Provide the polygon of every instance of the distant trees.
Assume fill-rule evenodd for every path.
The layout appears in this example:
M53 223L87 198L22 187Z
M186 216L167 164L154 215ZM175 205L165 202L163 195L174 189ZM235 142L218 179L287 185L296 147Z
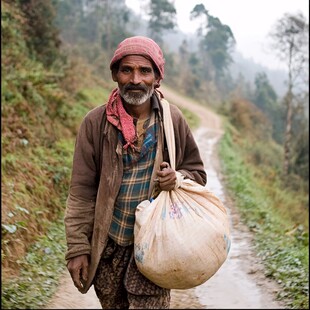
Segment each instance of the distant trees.
M188 42L184 39L179 48L179 59L177 68L178 70L178 81L176 81L180 86L187 94L191 96L195 96L195 94L200 87L201 81L199 78L199 72L200 70L199 65L199 61L195 54L191 53L189 50Z
M205 52L205 56L209 58L215 70L215 77L217 81L222 77L224 72L232 61L231 53L233 48L235 44L235 39L233 33L228 25L222 24L219 18L213 16L208 13L203 4L197 4L191 12L191 18L194 19L202 16L206 16L206 22L198 29L198 33L202 38L200 44L201 49Z
M110 54L120 41L131 34L126 30L126 26L129 20L129 10L125 5L125 1L121 0L117 3L110 0L96 1L98 0L79 0L73 1L57 0L57 25L62 31L63 40L72 45L76 45L86 43L89 49L93 49L95 45L106 51Z
M308 64L309 56L308 47L309 27L304 16L300 13L295 15L291 14L285 14L280 20L279 19L270 33L270 35L273 40L272 46L276 52L279 59L286 63L288 70L288 83L286 95L284 99L286 110L286 122L284 148L284 162L283 171L285 176L287 176L290 169L292 157L292 148L291 141L294 115L297 111L297 97L299 82L307 80L306 76L309 74ZM303 156L297 156L300 160ZM303 127L298 129L305 130ZM303 106L306 107L306 101Z
M255 87L256 85L255 93L254 103L262 110L266 112L268 112L272 106L277 100L277 95L271 85L265 72L261 72L256 75L255 80Z
M258 72L255 77L255 88L254 93L252 99L253 103L264 112L272 124L272 135L275 140L279 143L283 143L284 129L283 123L284 117L284 109L279 105L278 101L278 97L275 91L270 83L268 78L265 72Z
M163 31L167 30L171 30L175 28L176 24L176 10L174 4L167 0L151 0L149 6L148 14L150 18L148 26L150 37L156 41L157 43L162 44L163 42Z
M19 0L20 7L26 19L24 30L27 34L25 38L29 49L33 56L34 56L46 66L51 66L55 60L59 57L59 49L61 42L59 38L59 30L55 26L54 22L56 15L55 7L52 0Z
M109 62L113 52L118 44L126 37L133 35L128 29L127 25L130 19L130 12L126 5L124 0L115 1L107 0L76 0L72 1L62 0L54 0L57 5L57 13L56 24L61 31L61 38L67 51L65 52L70 55L71 63L74 58L76 63L83 59L93 66L93 72L101 76L108 78L110 77Z

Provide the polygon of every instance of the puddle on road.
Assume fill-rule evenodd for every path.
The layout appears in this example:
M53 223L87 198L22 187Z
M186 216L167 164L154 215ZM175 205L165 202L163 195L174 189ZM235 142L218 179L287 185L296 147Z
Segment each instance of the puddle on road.
M210 309L275 309L279 306L273 302L269 295L263 294L260 288L253 277L249 277L249 272L244 267L247 254L251 256L250 249L251 245L247 237L243 232L233 230L231 220L231 248L227 259L216 274L206 282L198 287L194 288L194 293L203 307ZM207 188L220 198L225 205L224 189L217 172L216 172L212 158L215 147L220 138L220 134L207 128L203 127L197 130L194 134L204 162L208 178ZM225 206L229 215L231 210Z

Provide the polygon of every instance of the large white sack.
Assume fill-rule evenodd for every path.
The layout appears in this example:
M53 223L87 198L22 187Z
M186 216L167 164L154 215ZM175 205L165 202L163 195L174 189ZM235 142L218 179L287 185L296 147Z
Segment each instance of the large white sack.
M177 171L180 187L168 192L163 190L153 202L143 201L136 209L136 221L134 231L134 256L138 268L143 275L159 286L171 289L187 289L202 284L215 274L227 258L230 246L230 239L229 222L226 210L221 201L211 192L204 187L188 179L184 179Z

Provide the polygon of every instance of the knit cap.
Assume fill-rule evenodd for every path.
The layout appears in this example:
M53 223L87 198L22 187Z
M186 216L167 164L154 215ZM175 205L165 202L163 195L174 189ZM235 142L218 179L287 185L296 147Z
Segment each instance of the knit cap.
M156 66L159 72L160 76L159 80L162 80L164 77L164 64L165 62L162 50L156 42L151 39L147 37L139 36L136 36L127 38L120 43L117 48L110 63L110 68L111 70L113 65L124 57L130 55L140 55L150 59Z

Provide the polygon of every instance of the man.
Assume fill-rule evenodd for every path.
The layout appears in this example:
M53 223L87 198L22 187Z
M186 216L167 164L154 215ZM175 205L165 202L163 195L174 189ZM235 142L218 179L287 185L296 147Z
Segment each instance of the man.
M176 174L169 164L169 158L163 131L162 109L160 99L164 96L157 90L164 75L164 58L160 47L152 40L145 37L138 36L125 39L118 45L110 64L112 78L119 85L111 94L107 104L97 107L89 112L82 121L76 140L71 181L65 218L66 233L68 249L66 254L67 266L75 285L81 293L86 293L92 284L103 308L108 309L132 308L137 309L168 309L170 301L170 290L159 287L146 278L138 271L133 254L133 232L136 206L143 200L152 198L161 190L171 191L176 183ZM194 180L203 185L206 185L206 175L198 149L191 132L180 110L175 105L170 105L174 128L176 148L176 169L186 177Z

